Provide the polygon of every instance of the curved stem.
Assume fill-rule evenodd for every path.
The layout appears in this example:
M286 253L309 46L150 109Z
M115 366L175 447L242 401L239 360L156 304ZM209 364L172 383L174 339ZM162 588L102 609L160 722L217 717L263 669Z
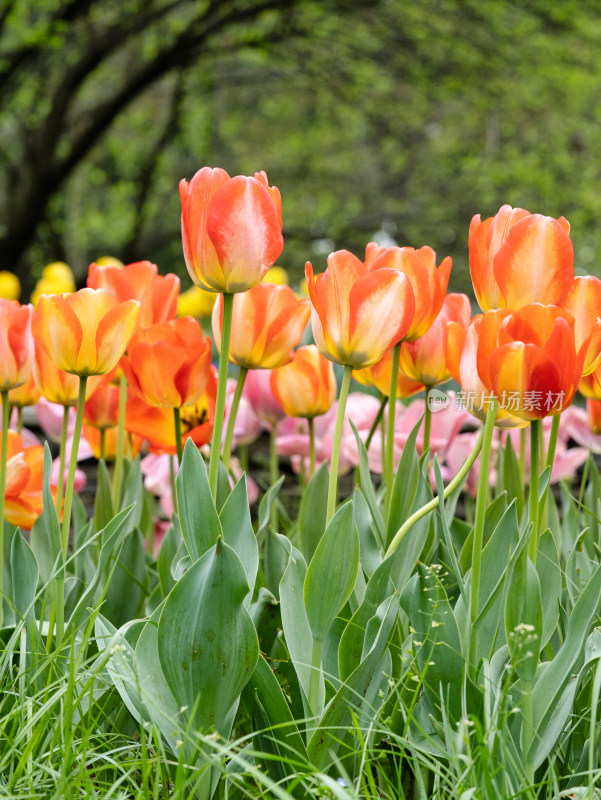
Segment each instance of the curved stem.
M310 465L310 477L312 477L315 471L316 462L315 443L314 418L310 417L307 421L308 423L309 443Z
M209 482L212 495L216 500L221 446L225 406L227 376L228 370L231 333L232 314L234 295L223 293L223 316L221 346L219 362L218 383L216 401L214 426L213 431L209 464Z
M365 441L365 447L366 451L368 450L376 430L382 419L384 410L389 400L388 396L382 394L380 406L368 433L368 435Z
M473 623L477 616L479 603L479 593L481 566L481 555L483 547L483 538L488 486L490 478L489 473L493 434L498 405L497 400L493 398L489 403L483 434L476 504L475 520L473 532L472 549L472 560L470 598L470 618Z
M424 427L422 449L422 454L426 452L430 447L431 429L431 423L432 413L429 404L429 397L432 387L427 385L425 388L425 402Z
M183 452L180 412L180 408L174 406L173 410L174 420L174 431L178 464L180 467L182 462Z
M115 466L113 478L113 504L116 512L119 510L122 474L123 469L125 429L125 413L127 397L127 383L125 375L122 371L119 383L119 414L118 423L117 446L115 457Z
M399 342L393 347L392 352L391 380L390 384L386 442L385 469L384 479L385 481L385 503L386 515L388 515L392 496L392 491L394 476L394 442L395 418L399 368L401 343Z
M334 514L337 501L338 473L340 447L346 406L353 366L345 365L338 405L332 447L331 461L328 492L326 523L327 525Z
M395 535L386 551L385 558L392 554L396 549L406 534L411 528L417 522L429 513L439 507L440 503L440 499L437 496L415 512L408 518ZM461 484L465 479L481 451L483 443L484 429L482 429L474 448L460 469L444 490L443 495L444 499L448 498Z
M549 441L546 458L546 462L545 466L552 468L556 450L561 414L558 414L552 417L552 422Z
M231 405L223 451L222 460L226 470L229 470L229 464L231 455L233 438L235 423L239 405L245 382L246 376L248 372L248 368L240 368L235 390Z
M4 519L5 499L7 464L8 440L9 417L10 411L8 397L8 390L1 392L2 402L2 434L0 458L0 563L0 628L3 623L3 582L4 560L4 530L5 526Z
M59 516L63 498L65 462L66 446L68 428L69 406L64 405L61 435L59 457L59 469L56 506Z
M529 553L532 563L536 565L536 557L538 548L539 522L539 431L541 424L540 420L531 420L530 427L531 436L530 449L530 481L529 504L529 517L533 527L529 548Z

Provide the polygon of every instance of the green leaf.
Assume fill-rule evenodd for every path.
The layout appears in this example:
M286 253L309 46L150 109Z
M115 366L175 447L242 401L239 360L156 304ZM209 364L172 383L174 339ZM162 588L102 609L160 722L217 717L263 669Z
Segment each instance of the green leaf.
M158 638L159 658L167 684L180 706L187 707L186 716L199 730L206 732L214 728L225 736L229 735L228 716L255 668L260 652L254 625L243 603L249 590L244 569L233 549L220 539L216 545L206 552L184 575L167 598L159 623Z
M525 500L524 496L523 481L520 473L519 462L513 447L512 439L508 435L504 451L503 474L503 483L509 501L515 499L518 519L520 519L524 508L524 504Z
M524 547L511 572L509 578L505 604L505 633L513 667L522 681L529 684L533 681L541 648L541 640L543 624L543 613L540 584L537 572L528 555L526 547Z
M584 588L577 601L568 620L565 639L556 656L537 677L532 694L533 720L534 731L544 731L558 711L561 699L581 657L584 644L591 630L591 625L601 601L601 566L596 570L588 584ZM549 745L547 741L545 748L539 747L535 737L532 747L531 759L537 767L544 758Z
M167 596L175 584L174 580L171 573L172 564L178 555L183 556L183 549L184 545L178 516L173 514L171 526L169 526L161 544L157 559L157 566L160 588L163 599Z
M52 467L52 460L48 443L44 443L43 498L43 512L34 523L30 536L30 543L37 560L41 577L43 583L48 583L61 557L61 540L60 527L53 497L50 488L50 478Z
M348 599L354 587L359 566L359 538L355 527L352 522L352 503L347 502L334 515L323 536L308 567L303 593L307 616L314 638L323 641L331 623Z
M353 520L358 532L360 544L360 560L362 569L368 577L372 575L382 562L382 553L374 534L371 515L363 494L360 488L356 487L353 493L352 503L353 507Z
M307 569L303 556L290 542L286 537L278 534L278 541L288 554L288 562L280 583L279 592L281 608L281 617L286 643L303 695L303 700L306 705L309 694L311 671L311 656L313 645L313 638L303 598L303 587L306 579ZM325 692L322 675L321 679L320 705L323 705Z
M251 520L246 481L247 476L243 475L227 498L220 513L219 518L225 542L235 551L245 570L249 587L249 595L246 601L250 602L254 589L259 563L259 555L257 542Z
M127 534L120 549L116 565L108 567L113 571L108 585L104 591L104 601L102 607L103 615L117 627L141 615L144 600L148 593L148 577L144 539L139 529L135 529Z
M360 486L371 513L380 544L384 544L386 537L386 532L384 520L374 488L369 468L367 451L361 438L357 430L352 421L350 423L357 443L359 458L359 468Z
M369 622L371 645L369 649L364 655L360 664L348 678L327 706L319 723L312 735L307 748L308 754L312 764L322 771L326 767L331 757L335 756L353 721L353 715L359 715L364 711L369 713L370 709L363 705L371 683L378 674L378 668L385 653L392 630L398 614L398 594L394 594L380 605L376 613Z
M140 463L140 457L138 456L131 462L124 460L124 479L121 490L121 496L120 509L133 506L132 513L128 521L131 530L140 526L144 503L143 496L144 493L143 480Z
M202 456L192 440L188 439L185 446L181 465L176 480L180 522L183 537L190 555L194 562L215 545L222 532L220 521L210 489L206 467Z
M390 544L395 534L411 514L416 496L420 477L419 460L416 450L416 439L421 426L423 417L421 417L411 431L404 445L401 457L394 479L390 508L387 524L387 530L386 547Z
M273 504L277 501L277 497L284 481L284 475L282 475L275 484L272 485L263 496L259 504L257 535L258 539L268 527L270 523L271 511Z
M545 647L555 630L559 618L562 589L562 573L559 561L559 556L553 536L550 530L546 530L540 538L536 566L542 591L543 617L543 625L541 637L541 648Z
M302 495L299 511L298 522L301 549L306 562L310 561L321 538L326 528L326 521L328 486L329 478L327 463L323 462L313 475Z
M37 561L33 551L18 529L12 539L11 554L11 566L13 601L16 611L22 619L33 615L33 604L37 588L39 573Z
M98 531L105 527L114 515L110 479L107 467L105 462L102 458L98 463L97 470L97 483L94 507L94 512L95 530Z

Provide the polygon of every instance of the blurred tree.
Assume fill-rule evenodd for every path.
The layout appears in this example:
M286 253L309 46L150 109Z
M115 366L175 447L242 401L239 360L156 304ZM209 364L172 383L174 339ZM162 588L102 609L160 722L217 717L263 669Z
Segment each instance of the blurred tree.
M192 0L95 0L12 0L0 16L0 210L0 267L40 268L47 260L64 259L82 276L90 260L108 252L127 261L150 257L164 270L182 271L177 182L206 164L249 175L262 168L283 193L285 243L281 263L297 278L308 258L321 270L329 249L347 247L360 254L374 234L416 247L426 243L454 258L453 288L467 289L467 230L472 214L493 215L503 202L570 219L578 270L595 272L601 251L601 211L599 139L601 78L601 10L596 0L487 0L423 0L419 2L339 0L231 0L196 2Z

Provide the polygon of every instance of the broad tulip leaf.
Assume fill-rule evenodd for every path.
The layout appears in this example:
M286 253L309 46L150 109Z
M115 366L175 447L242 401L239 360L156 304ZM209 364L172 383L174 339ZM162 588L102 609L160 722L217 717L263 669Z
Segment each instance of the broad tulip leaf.
M103 615L117 627L141 615L143 602L148 593L148 573L146 559L146 554L143 537L139 529L135 527L124 539L116 565L111 565L112 574L104 595L102 609Z
M375 537L372 522L372 518L366 501L360 487L356 487L354 492L352 501L353 509L353 520L358 532L360 543L360 560L362 568L366 575L370 577L382 562L382 552Z
M304 696L302 701L308 702L311 673L311 657L313 645L313 638L303 598L303 588L307 572L307 568L303 556L289 541L286 536L278 535L278 540L288 554L288 562L279 586L282 625L288 650ZM325 695L323 675L320 679L320 707L322 707Z
M329 475L326 461L325 461L313 475L303 493L299 509L298 524L301 548L305 561L310 561L321 538L326 528L326 516Z
M114 511L109 473L105 462L102 458L98 463L97 472L97 483L94 507L94 518L95 530L98 531L105 527L114 515Z
M307 616L314 638L323 641L330 625L348 599L354 587L359 567L359 539L357 531L352 521L352 503L348 502L336 512L322 538L309 565L304 585L303 593Z
M371 683L378 674L380 662L384 656L392 630L398 614L398 594L394 594L379 606L369 625L373 642L358 666L341 687L326 708L318 726L312 735L307 748L311 763L319 769L324 769L333 755L338 751L343 739L353 722L353 714L358 715L363 711L369 711L363 705Z
M185 446L181 465L176 480L176 485L182 534L191 558L195 561L216 544L222 530L215 504L210 488L204 459L190 438Z
M255 667L259 654L259 646L254 625L244 605L244 600L249 590L244 568L234 550L221 539L184 574L167 599L159 622L158 641L160 663L169 688L180 706L186 706L188 720L205 733L213 728L227 736L229 732L230 712Z
M387 536L386 545L388 546L395 534L412 512L420 478L419 460L416 450L416 439L422 423L422 417L411 431L404 445L400 461L395 475L387 524Z
M369 468L367 451L363 442L355 426L351 420L350 424L356 439L359 457L359 468L360 486L366 501L369 507L379 541L383 546L386 538L386 530L384 520L374 488Z
M246 481L246 476L243 476L226 499L219 516L225 542L235 551L245 570L248 583L250 588L247 600L249 603L253 592L259 563L259 555L257 542L251 520Z
M12 538L11 553L11 566L13 601L17 614L24 619L33 614L33 604L37 588L39 573L37 561L32 549L18 529Z
M53 497L50 488L50 479L52 467L52 459L47 441L44 448L43 495L43 512L34 523L30 536L30 543L37 560L41 577L43 583L47 583L57 566L61 553L61 540L60 527Z
M543 619L543 625L541 637L541 649L547 644L554 632L559 618L562 589L562 575L557 548L551 530L546 530L542 535L539 541L536 569L538 574L542 591Z
M527 550L525 547L516 562L509 578L505 606L505 632L513 666L520 679L526 683L532 683L538 663L538 657L540 652L543 623L543 613L540 582L536 569L528 556Z
M277 482L272 485L262 497L259 506L258 517L257 538L259 538L268 527L270 523L271 511L274 503L277 502L277 498L284 481L284 476L282 475Z

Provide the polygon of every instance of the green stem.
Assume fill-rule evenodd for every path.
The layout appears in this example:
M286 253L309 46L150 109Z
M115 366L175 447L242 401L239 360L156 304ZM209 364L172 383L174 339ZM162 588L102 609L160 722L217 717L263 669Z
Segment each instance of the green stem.
M470 597L470 617L472 624L477 617L479 602L479 593L484 527L488 483L490 479L489 472L493 433L498 404L496 399L490 399L483 434L476 504L475 521L473 532L472 561Z
M2 435L0 459L0 565L0 628L3 624L3 605L4 601L3 590L4 554L4 532L5 524L4 520L5 498L7 465L9 417L10 411L8 397L8 390L1 392L2 404Z
M315 443L314 418L307 418L308 425L309 441L310 465L310 477L312 477L315 471L316 462Z
M226 390L231 332L232 314L234 295L223 293L223 317L221 347L219 362L218 381L214 424L211 447L209 466L209 482L212 495L216 499L217 491L221 445L225 406Z
M548 448L546 458L546 467L552 468L554 461L559 431L561 414L557 414L552 418L552 422Z
M63 498L65 462L66 446L68 428L69 406L63 406L63 418L62 422L60 446L59 457L59 469L56 506L59 516Z
M341 440L347 399L349 390L353 366L345 365L338 405L332 447L331 461L328 492L326 523L327 525L334 514L337 502L338 470Z
M385 468L384 480L385 482L385 507L387 516L391 504L394 475L394 439L397 391L399 370L401 342L393 346L392 353L391 378L390 386L386 443Z
M530 459L530 481L529 504L529 518L533 526L529 548L529 554L532 562L535 566L538 547L539 523L539 431L541 424L540 420L531 420L530 427L531 436Z
M177 489L175 468L173 456L169 455L170 463L170 480L172 493L173 511L174 514L178 514L178 504Z
M520 441L519 464L519 471L522 485L524 484L525 478L525 464L526 442L526 427L522 427L520 430Z
M366 451L368 450L376 430L379 424L383 417L383 413L389 399L386 395L382 395L381 400L380 406L376 416L371 426L367 437L365 441L365 447Z
M180 408L174 406L173 410L174 422L174 430L178 465L181 466L183 454L182 436L181 429Z
M233 436L238 409L246 378L248 372L248 368L240 368L235 390L230 409L227 429L222 458L226 470L229 470L229 466L232 448Z
M270 485L272 486L277 482L279 475L279 461L276 446L277 428L277 424L272 424L270 429L269 446L269 459ZM278 514L277 503L274 502L271 509L271 527L273 531L277 531L278 523ZM304 473L304 469L301 464L301 473Z
M431 420L432 414L429 405L429 397L432 387L430 386L425 386L425 403L424 426L422 450L422 454L426 452L430 447L431 429Z
M76 417L71 446L71 450L63 510L63 520L61 532L61 548L62 562L60 571L56 578L56 641L58 645L62 642L64 634L64 592L66 561L68 546L75 474L77 463L77 457L82 426L86 391L87 377L80 375L79 393Z
M72 441L68 475L65 493L62 528L61 533L61 542L63 559L66 559L68 547L70 525L74 488L74 481L77 462L77 458L81 433L87 381L87 376L80 376L79 394L75 424Z
M100 456L100 460L106 461L106 428L101 428L99 431Z
M113 478L113 504L115 511L119 511L122 474L123 469L125 430L125 415L127 396L127 383L125 375L121 372L119 387L119 413L118 424L117 447L115 457L115 466Z
M385 559L394 552L406 534L413 526L417 522L429 513L440 507L440 499L436 497L415 512L408 518L395 535L391 542L385 555ZM443 494L443 498L446 499L462 484L479 455L483 446L484 428L483 428L472 451L458 472L445 488Z
M22 433L23 423L23 410L22 406L18 406L17 409L17 431L20 435Z

